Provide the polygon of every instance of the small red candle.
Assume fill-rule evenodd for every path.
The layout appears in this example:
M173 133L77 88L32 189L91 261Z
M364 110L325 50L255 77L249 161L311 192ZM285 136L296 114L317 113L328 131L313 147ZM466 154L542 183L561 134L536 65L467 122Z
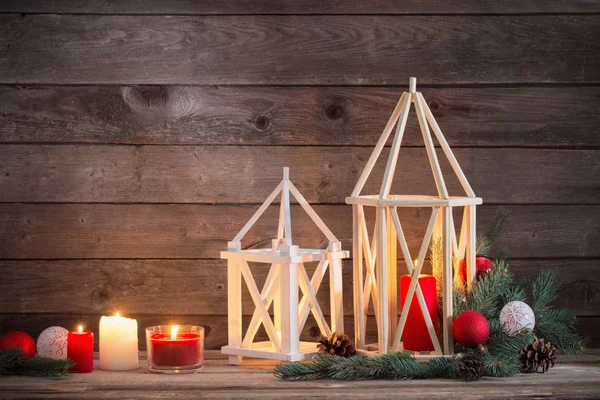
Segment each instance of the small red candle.
M150 337L150 350L152 365L159 367L183 367L196 365L202 362L203 356L203 347L200 334L196 333L178 333L178 326L173 326L171 334L163 333L153 333Z
M415 293L410 306L402 338L404 349L416 351L433 351L434 347L427 328L424 317L419 304L415 289ZM419 285L423 293L424 299L435 330L437 335L439 327L437 301L436 279L431 275L427 275L421 274L418 279ZM401 308L407 300L411 279L410 275L405 275L400 278Z
M88 330L83 330L81 325L77 331L71 331L68 333L67 344L67 356L76 364L69 370L72 372L87 373L93 371L94 363L93 357L94 337L93 333Z

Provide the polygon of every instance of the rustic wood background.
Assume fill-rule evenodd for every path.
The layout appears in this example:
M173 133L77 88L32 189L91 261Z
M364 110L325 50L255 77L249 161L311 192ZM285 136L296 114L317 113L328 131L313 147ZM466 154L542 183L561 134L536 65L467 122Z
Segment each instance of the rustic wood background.
M206 348L217 348L226 342L226 270L218 255L281 178L281 166L290 165L292 179L349 250L351 246L351 208L344 203L410 75L419 77L419 85L478 195L485 199L477 221L482 229L500 203L511 207L514 216L503 240L519 275L533 275L543 266L561 267L563 288L555 304L576 309L588 346L600 346L600 94L600 0L465 1L255 0L168 1L4 0L0 4L0 332L21 328L35 335L51 325L96 327L100 316L118 311L138 319L140 328L156 323L197 323L207 326ZM396 190L429 193L434 187L412 115L401 158ZM248 235L247 246L266 245L274 233L276 212L271 213ZM295 234L302 245L317 245L324 243L295 207ZM426 216L416 212L405 215L413 239L422 233ZM344 270L348 324L352 323L350 261ZM316 336L316 324L308 323L304 336ZM245 297L244 315L251 315L250 297Z

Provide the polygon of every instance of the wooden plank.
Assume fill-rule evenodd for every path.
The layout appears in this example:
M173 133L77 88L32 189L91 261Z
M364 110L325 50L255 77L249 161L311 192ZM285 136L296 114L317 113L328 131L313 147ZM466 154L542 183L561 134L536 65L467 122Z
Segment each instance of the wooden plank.
M156 0L122 0L115 2L104 2L92 0L54 0L50 2L42 0L3 0L0 4L0 12L24 13L89 14L168 14L172 15L185 14L210 15L229 14L406 14L493 14L564 13L594 13L600 11L600 4L596 1L579 0L566 2L558 0L532 0L525 2L517 0L491 1L465 0L458 2L416 1L417 0L397 2L385 0L370 0L368 4L360 0L349 1L333 0L304 0L300 2L291 0L254 0L250 2L243 0L205 0L201 1L181 0L171 0L167 2Z
M361 147L338 148L334 147L208 146L140 146L50 145L17 145L0 145L0 202L22 202L211 203L261 203L281 181L281 165L289 165L297 172L293 176L294 182L309 203L343 203L353 187L372 149ZM522 204L560 203L597 204L600 197L600 167L598 150L502 149L479 148L475 149L455 149L455 154L473 186L486 203ZM397 178L392 187L392 193L435 194L435 188L425 150L421 148L405 148L399 158ZM383 155L362 193L378 193L386 159ZM446 158L440 157L442 168L446 172L448 189L451 195L465 195L458 181L452 173ZM244 160L243 174L238 160Z
M227 287L226 260L165 260L149 259L142 260L0 260L0 274L4 277L0 281L0 313L27 313L33 311L43 313L61 312L72 314L102 313L107 315L119 311L123 314L144 313L151 309L154 314L173 315L186 315L198 313L205 315L227 315L226 293ZM561 288L554 306L562 308L572 308L580 316L600 316L600 278L596 275L598 259L577 259L537 260L517 259L510 262L517 277L534 276L543 266L559 267L561 271ZM352 260L343 260L343 275L344 309L349 316L353 307L353 291ZM330 316L330 307L328 294L329 274L326 274L317 297L325 315ZM246 287L242 284L242 315L252 315L254 308ZM270 266L251 265L258 286L262 287ZM407 268L403 261L398 263L399 276L407 274ZM432 273L427 262L424 266L424 273ZM315 265L306 264L308 270L311 275ZM171 297L164 293L177 293Z
M486 16L325 16L157 16L120 16L32 15L0 14L0 83L79 84L255 84L316 85L323 84L358 85L406 85L406 77L417 76L423 84L510 83L591 83L600 81L600 43L596 40L600 26L595 15Z
M245 359L243 367L228 366L217 350L205 352L206 367L200 374L169 376L149 374L145 366L145 360L140 361L141 369L117 373L95 369L94 374L73 374L67 379L27 379L27 385L20 376L3 377L0 387L4 396L10 398L59 398L63 399L114 398L150 399L174 397L195 398L258 398L264 399L299 398L341 398L438 399L459 398L466 399L482 398L491 399L517 399L537 397L550 398L595 398L599 385L596 378L600 368L597 354L574 359L559 357L556 367L545 374L525 374L503 379L483 379L474 384L465 384L464 380L457 379L405 380L336 382L326 381L278 381L273 375L273 369L279 363L271 360Z
M587 348L600 348L600 317L595 316L593 317L582 317L578 318L577 324L577 328L580 333L584 338L584 342Z
M10 390L2 391L9 399L128 399L137 400L160 399L171 397L191 399L249 399L278 400L282 398L299 399L316 398L325 396L329 399L432 399L436 400L455 399L478 399L495 400L540 398L549 399L596 399L599 386L595 380L598 371L597 367L586 369L569 365L564 368L574 367L563 376L557 379L557 375L564 371L557 371L553 374L539 374L532 383L532 376L508 379L497 379L485 384L467 385L464 380L454 380L463 385L462 389L456 382L440 379L424 381L378 381L344 382L319 381L311 382L277 382L271 372L258 375L252 371L242 375L232 375L229 371L216 374L203 373L195 375L177 377L180 384L168 384L175 380L162 377L158 379L145 371L152 379L137 383L139 379L134 379L134 386L123 381L132 375L113 374L107 381L91 384L83 378L79 378L76 383L62 386L59 381L42 381L29 389L20 379L21 386L13 384ZM108 372L101 372L99 378L104 378Z
M42 331L48 327L57 325L69 328L81 325L97 333L101 315L79 314L53 314L0 314L0 334L14 330L22 330L37 338ZM159 315L145 315L133 314L129 316L138 320L138 333L140 350L146 350L146 343L144 329L148 326L164 324L199 324L205 328L205 349L218 349L227 343L227 316L187 315L181 316ZM598 327L600 327L600 317L579 317L577 328L584 337L587 348L600 348L600 335L598 335ZM300 340L316 343L320 336L319 328L311 316L301 332ZM377 337L376 327L375 323L369 323L367 327L367 339L371 343L375 341ZM265 331L261 328L256 336L257 341L268 339ZM354 317L348 316L343 319L346 326L352 326ZM243 320L244 331L251 319L247 315ZM98 336L94 336L96 352L98 349Z
M148 86L0 86L0 142L57 142L150 144L351 145L374 147L407 82L402 82L403 87L250 87ZM534 146L539 147L600 146L600 137L594 129L600 124L600 115L595 112L600 106L600 87L535 87L433 88L420 86L429 106L452 148L463 146ZM402 146L423 146L422 136L410 133L419 127L413 110L409 118Z
M75 327L81 324L97 333L100 319L100 315L81 314L53 314L0 314L0 334L15 330L22 330L37 338L42 331L50 326L63 326L68 328ZM160 315L145 315L133 314L129 316L138 320L139 350L146 350L144 327L160 324L198 324L205 327L205 349L218 349L227 343L227 316L186 315L182 316ZM581 317L578 323L578 329L585 338L586 346L590 348L600 348L600 336L597 329L600 325L600 317ZM320 335L319 329L311 315L301 334L301 340L316 343ZM369 323L367 327L367 340L374 342L377 336L375 323ZM261 328L256 337L256 341L267 340L265 331ZM353 317L347 316L345 320L345 326L353 326ZM243 319L243 326L245 330L251 318L246 315ZM98 350L98 334L95 334L95 349Z
M0 259L124 258L217 258L241 225L238 221L247 221L256 208L247 206L209 205L172 205L61 204L36 204L4 203L0 206ZM517 258L600 257L600 206L538 206L512 206L512 220L499 244L510 250L510 256ZM330 206L314 206L315 210L341 241L344 249L351 249L352 228L351 207L344 205ZM269 247L277 232L278 209L274 208L266 212L242 242L242 247ZM299 206L292 206L297 242L311 248L327 248L328 240L316 234L313 222L303 212ZM399 211L411 252L416 253L418 238L422 237L427 217L418 209L404 209ZM482 231L493 217L496 207L484 204L478 211L478 230Z
M139 350L146 350L145 328L152 325L169 324L191 324L200 325L205 328L205 349L218 349L222 346L227 344L228 320L227 315L215 315L211 316L194 314L190 315L157 315L144 313L146 314L128 314L128 317L137 319L138 323ZM91 314L59 314L55 313L41 314L0 314L0 334L15 330L24 330L35 338L47 327L57 325L69 328L81 325L95 332L95 350L98 351L98 328L101 315ZM300 334L300 340L316 343L320 337L320 331L317 324L311 315ZM255 341L266 341L268 337L262 325L256 336ZM242 320L243 332L245 332L252 317L244 316ZM369 339L376 337L376 332L373 324L367 331ZM352 317L345 317L345 324L351 327L353 322Z

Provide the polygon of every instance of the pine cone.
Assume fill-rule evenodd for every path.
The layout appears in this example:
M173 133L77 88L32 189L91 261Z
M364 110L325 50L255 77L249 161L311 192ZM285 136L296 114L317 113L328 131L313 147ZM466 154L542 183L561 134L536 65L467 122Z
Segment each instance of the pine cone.
M459 359L459 370L462 377L468 381L475 381L479 379L483 374L484 368L484 364L481 355L480 350L464 355Z
M556 352L556 347L549 342L547 342L543 339L535 339L533 342L520 351L520 357L523 372L538 372L541 366L541 372L545 373L549 368L554 366L557 357Z
M330 337L323 336L319 339L318 350L319 353L327 353L333 355L341 356L347 358L354 356L356 352L354 344L346 334L342 333L333 332Z

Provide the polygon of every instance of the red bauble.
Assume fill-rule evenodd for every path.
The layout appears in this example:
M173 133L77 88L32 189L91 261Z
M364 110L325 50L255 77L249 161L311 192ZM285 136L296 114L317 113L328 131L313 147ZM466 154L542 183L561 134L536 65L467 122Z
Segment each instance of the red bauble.
M479 312L472 310L467 310L458 315L453 324L453 335L457 342L463 346L469 348L474 348L487 342L490 332L490 327L486 318Z
M0 339L0 349L19 349L23 350L24 357L29 358L33 358L36 354L36 347L35 340L28 334L22 331L13 331L3 335Z
M488 272L492 269L493 265L492 261L486 257L482 256L476 256L476 279L479 279L483 274ZM462 283L466 283L466 275L467 277L466 268L466 261L462 260L460 265L459 272L459 276Z

